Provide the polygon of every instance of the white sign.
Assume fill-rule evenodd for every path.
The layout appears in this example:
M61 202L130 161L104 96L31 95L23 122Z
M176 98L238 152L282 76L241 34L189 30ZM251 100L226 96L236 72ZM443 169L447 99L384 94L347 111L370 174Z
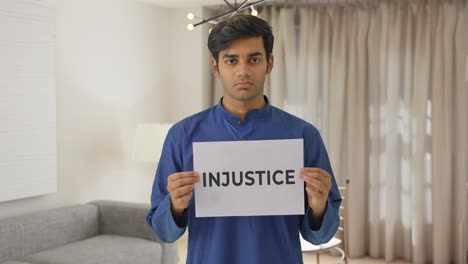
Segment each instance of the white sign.
M199 142L193 143L193 153L194 171L199 172L200 180L195 186L195 217L236 216L286 215L304 214L304 183L299 177L299 171L303 166L303 139L288 139L286 140L236 141L214 142Z

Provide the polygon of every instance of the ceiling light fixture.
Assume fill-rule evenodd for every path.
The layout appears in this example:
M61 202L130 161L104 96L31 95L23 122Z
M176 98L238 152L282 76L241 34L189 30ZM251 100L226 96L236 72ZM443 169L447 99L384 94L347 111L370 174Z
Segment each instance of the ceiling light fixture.
M259 0L255 2L251 2L251 0L246 0L241 4L238 7L236 3L234 6L225 0L224 1L231 9L231 10L227 12L222 14L208 19L204 19L196 16L192 13L187 14L187 18L188 20L192 20L196 18L202 20L201 22L195 23L191 23L187 25L187 29L191 31L192 30L197 26L201 25L205 23L217 24L219 21L225 18L231 17L237 14L240 14L240 12L246 9L250 8L251 10L251 15L256 16L258 16L258 12L254 7L266 1L267 0Z

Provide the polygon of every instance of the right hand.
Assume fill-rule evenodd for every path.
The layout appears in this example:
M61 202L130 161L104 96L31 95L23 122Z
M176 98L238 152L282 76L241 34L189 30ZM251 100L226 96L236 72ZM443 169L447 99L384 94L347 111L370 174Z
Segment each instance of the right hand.
M180 172L172 174L168 177L167 191L169 191L171 200L171 211L174 216L181 216L184 210L189 206L190 200L192 196L192 190L194 189L195 183L199 182L199 178L198 173L192 171L188 172Z

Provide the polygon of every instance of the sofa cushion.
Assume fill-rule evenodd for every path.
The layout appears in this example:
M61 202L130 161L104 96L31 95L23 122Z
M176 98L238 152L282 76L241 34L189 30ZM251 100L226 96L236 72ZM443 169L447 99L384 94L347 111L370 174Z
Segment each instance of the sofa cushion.
M97 206L99 218L99 234L108 234L124 236L136 237L154 241L159 243L163 243L156 235L146 221L146 216L149 209L149 204L143 204L115 201L94 201L90 203Z
M91 204L86 204L44 211L0 220L0 262L8 260L14 260L40 251L49 249L72 242L91 237L98 234L98 210L96 206Z
M144 239L111 235L101 235L95 237L69 244L49 250L40 252L26 257L20 260L31 262L37 264L104 264L108 263L117 264L126 264L130 263L141 264L160 264L162 251L160 244Z

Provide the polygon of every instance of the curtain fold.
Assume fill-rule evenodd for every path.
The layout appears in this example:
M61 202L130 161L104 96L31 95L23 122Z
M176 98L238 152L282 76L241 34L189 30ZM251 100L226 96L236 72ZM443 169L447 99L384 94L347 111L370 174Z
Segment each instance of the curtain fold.
M427 137L430 132L430 108L428 104L428 98L430 78L429 72L431 63L431 56L429 46L431 43L430 35L431 31L431 18L429 10L424 5L420 5L413 9L409 10L414 14L412 25L415 29L414 50L414 61L412 68L414 75L412 78L412 87L418 88L413 90L412 103L412 169L411 173L412 179L412 185L413 219L412 226L414 239L413 248L414 252L413 254L415 263L423 263L431 259L429 256L432 246L429 242L432 234L429 224L432 218L431 201L427 201L424 194L428 193L428 196L432 196L431 189L431 176L430 167L428 164L431 160L431 154L426 152L430 146L428 143Z
M432 118L433 123L431 140L433 161L432 166L433 182L432 186L433 234L433 245L444 244L451 245L450 250L440 247L434 246L434 263L440 263L457 256L457 261L467 261L459 256L465 249L459 246L463 243L463 222L459 221L463 207L460 202L465 200L464 189L456 186L463 186L462 178L466 176L466 168L467 154L457 150L462 142L466 151L466 118L462 119L460 115L467 115L466 106L464 114L456 112L460 102L455 99L460 96L466 98L466 89L462 90L463 75L455 68L460 64L456 61L464 58L463 50L457 41L458 26L462 26L463 18L463 8L459 5L442 4L437 11L435 30L432 41L434 45L434 52L431 75L433 80L431 84ZM464 131L465 139L461 138L456 128Z
M454 164L453 166L455 178L453 186L454 190L454 218L456 222L454 226L454 237L455 249L456 263L462 263L467 261L468 257L468 232L466 224L468 223L467 211L468 193L468 114L468 39L468 9L465 2L464 9L460 4L458 7L457 25L455 35L455 48L456 52L455 56L456 64L454 71L456 76L453 90L453 107L454 117L453 138L451 145L453 148Z
M343 143L347 148L347 152L343 159L347 167L343 171L341 184L348 177L353 183L348 193L349 201L367 207L369 185L367 176L369 170L368 166L369 148L369 120L368 115L369 103L369 91L367 70L368 66L369 57L366 38L367 39L370 20L369 14L360 8L353 8L344 11L348 14L344 23L349 25L347 47L347 61L346 65L347 71L346 94L344 100L346 105L344 118L347 126ZM348 221L348 233L350 237L361 237L367 233L368 210L362 208L360 213L349 214ZM355 239L357 248L367 248L367 242L365 239L359 240ZM328 122L335 122L331 120Z

